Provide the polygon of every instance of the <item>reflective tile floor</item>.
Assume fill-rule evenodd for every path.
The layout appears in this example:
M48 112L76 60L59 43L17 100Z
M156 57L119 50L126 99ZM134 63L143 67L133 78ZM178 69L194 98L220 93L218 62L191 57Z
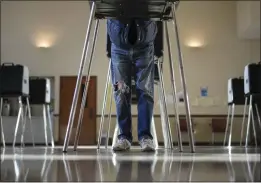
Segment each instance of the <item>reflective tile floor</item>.
M9 147L1 150L1 181L17 181L36 182L40 181L49 182L56 182L99 181L140 182L157 182L161 181L182 182L195 181L210 182L214 181L225 182L229 181L234 182L238 181L243 182L255 182L260 181L260 149L251 148L248 149L236 147L231 149L220 147L196 147L196 153L191 153L188 147L184 148L183 154L176 150L171 151L169 150L160 149L153 153L144 153L140 152L139 148L132 148L129 152L119 153L114 153L109 149L96 150L96 147L81 147L76 153L70 148L65 155L62 151L62 147L57 147L54 149L42 147L36 147L14 148Z

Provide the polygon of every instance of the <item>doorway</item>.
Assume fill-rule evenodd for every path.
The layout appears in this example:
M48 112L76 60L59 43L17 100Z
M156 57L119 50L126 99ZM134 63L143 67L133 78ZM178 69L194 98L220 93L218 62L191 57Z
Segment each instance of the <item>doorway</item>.
M84 108L84 113L82 126L79 141L79 145L96 145L96 122L97 90L97 76L91 76L90 78L87 98L86 100L86 104ZM73 97L77 78L76 76L60 76L60 104L59 127L59 144L63 144L66 132ZM77 126L81 103L83 95L85 84L86 78L84 77L81 84L80 89L79 96L76 109L75 118L69 143L69 145L73 145Z

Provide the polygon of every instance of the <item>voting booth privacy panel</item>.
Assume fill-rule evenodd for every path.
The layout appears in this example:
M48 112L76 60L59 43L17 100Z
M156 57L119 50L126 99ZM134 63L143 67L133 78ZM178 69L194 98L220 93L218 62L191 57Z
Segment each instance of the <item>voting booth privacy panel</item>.
M63 147L63 151L67 152L76 111L76 106L78 99L84 69L87 68L86 85L83 96L81 106L74 144L74 150L77 150L79 135L80 135L84 105L88 89L88 82L93 59L93 53L95 49L96 40L98 32L100 19L115 19L123 21L123 22L129 19L151 20L159 22L160 31L158 35L161 35L161 31L165 30L165 34L168 45L167 51L168 49L170 75L172 83L172 91L177 123L177 133L180 151L183 151L179 123L179 115L176 94L176 87L172 54L171 53L171 47L168 29L174 31L176 38L175 42L177 44L179 60L179 67L183 89L187 125L188 129L188 134L190 142L191 152L194 152L194 136L192 130L192 125L186 83L185 75L183 67L183 59L180 47L177 22L175 13L179 3L178 1L170 0L96 0L92 1L90 0L89 3L91 9L87 27L85 40L83 48L82 58L80 62L75 90L70 113ZM160 93L162 125L165 135L164 140L165 148L173 149L173 144L169 118L168 116L164 86L164 82L162 74L162 48L157 49L157 46L162 47L163 41L162 36L158 36L156 40L155 57L159 56L155 62L157 64L159 92ZM107 80L105 88L103 107L98 140L98 148L100 148L101 134L103 127L105 111L105 105L107 98L109 82L110 81L109 74L109 70L108 68ZM109 42L107 42L107 54L110 58L110 49ZM91 29L93 25L95 21L93 37L91 35ZM170 28L168 22L172 23L173 27ZM90 44L90 40L92 37L92 44ZM156 44L161 41L162 43ZM87 56L89 52L90 56Z
M24 135L27 121L29 121L31 135L32 137L32 143L34 146L34 134L32 126L31 109L30 105L42 105L43 107L44 128L46 147L48 144L47 135L48 131L49 131L52 143L52 147L54 147L54 141L52 127L52 123L50 111L51 93L51 87L50 80L46 78L29 78L29 71L28 67L22 65L10 63L3 63L0 67L0 109L1 131L1 136L4 147L5 145L5 139L2 115L3 101L6 98L18 98L19 107L16 124L14 132L13 146L15 146L18 132L19 128L23 129L22 130L21 137L21 145L24 145ZM49 130L47 128L49 124Z
M227 85L228 93L228 113L225 133L224 140L223 144L226 145L231 146L232 131L233 127L233 123L235 111L236 106L244 106L243 119L241 129L240 147L243 145L243 140L245 137L245 147L247 147L250 139L250 127L253 132L253 139L256 146L258 145L258 137L260 137L261 124L260 115L260 106L261 100L260 102L261 88L261 62L258 63L251 63L245 66L244 71L244 76L237 78L230 78L228 81L228 87ZM245 129L246 116L247 116L247 120L246 131ZM248 105L248 110L246 109ZM245 131L245 136L243 135Z
M146 20L153 20L157 21L168 20L172 19L172 14L171 16L173 2L174 3L178 4L178 1L174 0L95 0L93 1L89 0L89 4L91 8L92 4L92 2L96 2L95 14L95 18L100 19L108 19L108 18L112 19L125 20L131 18L136 18Z
M245 109L248 102L249 102L247 125L245 141L245 147L249 146L248 145L249 140L250 136L250 125L252 125L253 134L255 143L257 146L257 136L259 135L260 138L260 130L256 132L256 129L261 129L260 109L259 107L261 92L261 62L257 63L251 63L245 66L244 71L244 93L246 97L245 107ZM244 125L245 121L243 121L242 127L242 131ZM245 116L245 112L244 110L244 114Z
M20 122L24 123L23 122L24 115L23 108L22 98L26 98L26 104L28 108L29 106L29 71L28 67L21 65L16 65L12 63L3 63L0 67L0 109L1 131L1 136L3 144L4 147L5 145L5 140L3 127L2 120L2 113L3 101L4 97L9 97L18 99L19 107L18 115L14 134L13 146L14 144L15 146L18 129ZM21 142L23 142L23 134L21 137Z

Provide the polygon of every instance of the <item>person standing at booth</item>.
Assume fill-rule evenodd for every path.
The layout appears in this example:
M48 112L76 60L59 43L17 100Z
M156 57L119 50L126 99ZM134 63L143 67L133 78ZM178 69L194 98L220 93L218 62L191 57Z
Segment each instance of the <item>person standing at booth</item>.
M138 138L142 151L154 151L155 149L151 132L151 123L154 105L154 42L157 32L157 24L153 21L145 21L136 19L128 21L109 19L107 21L107 30L111 43L111 73L114 90L114 97L116 105L117 117L118 124L120 131L117 141L113 148L114 151L122 151L129 150L133 139L132 132L131 98L131 87L132 65L135 65L135 73L136 91L138 102Z

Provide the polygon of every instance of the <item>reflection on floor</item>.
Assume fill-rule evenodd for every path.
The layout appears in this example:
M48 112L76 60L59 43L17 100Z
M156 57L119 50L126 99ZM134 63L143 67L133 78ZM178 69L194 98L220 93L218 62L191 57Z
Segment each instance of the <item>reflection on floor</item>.
M61 146L54 149L42 147L38 147L14 148L10 148L1 149L1 181L24 181L28 182L33 181L44 181L49 182L60 181L65 182L70 181L109 181L134 182L141 181L145 182L156 181L230 181L260 181L260 150L255 148L250 149L240 148L234 148L230 149L219 147L196 147L196 153L185 153L189 152L189 148L184 148L184 153L181 153L176 150L172 151L161 149L154 153L143 153L137 148L133 148L131 151L123 153L114 153L110 150L102 149L98 151L93 147L82 148L75 152L69 148L68 153L63 154Z

